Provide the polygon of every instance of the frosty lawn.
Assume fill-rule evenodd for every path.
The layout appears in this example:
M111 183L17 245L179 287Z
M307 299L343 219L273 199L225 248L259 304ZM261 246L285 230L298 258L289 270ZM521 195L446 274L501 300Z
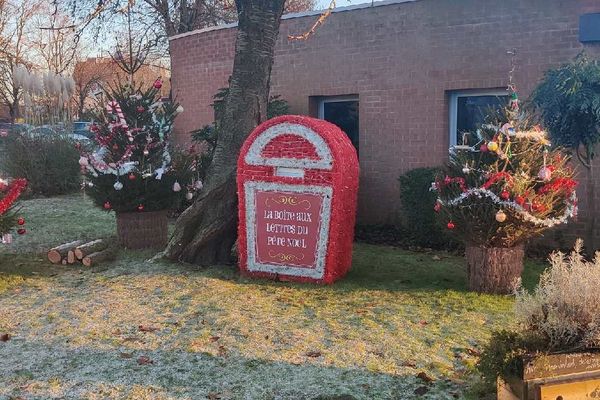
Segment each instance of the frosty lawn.
M0 343L0 398L133 399L375 399L418 398L414 390L430 399L465 398L474 377L471 372L478 346L493 329L505 326L511 315L512 300L506 297L477 295L466 291L463 259L442 254L413 253L388 247L355 244L353 269L343 281L324 287L242 279L232 265L206 268L149 260L154 254L123 251L115 262L90 269L50 265L41 254L49 247L65 241L111 235L114 230L114 216L95 210L80 196L30 200L23 203L29 231L12 245L0 248L0 332L12 335L10 341ZM533 285L542 265L528 262L525 282Z

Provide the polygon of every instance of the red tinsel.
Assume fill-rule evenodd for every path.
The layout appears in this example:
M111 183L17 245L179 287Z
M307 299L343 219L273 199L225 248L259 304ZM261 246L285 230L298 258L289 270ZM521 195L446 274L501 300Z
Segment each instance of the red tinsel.
M568 196L572 193L577 185L577 181L569 178L559 177L553 181L543 186L538 190L538 194L542 195L551 192L564 191Z
M502 179L506 180L506 182L510 184L512 181L512 177L509 173L505 172L498 172L490 175L490 177L482 186L483 189L489 189L493 184Z
M14 203L20 195L27 185L27 181L24 179L14 179L8 186L8 191L5 197L0 200L0 215L3 215Z

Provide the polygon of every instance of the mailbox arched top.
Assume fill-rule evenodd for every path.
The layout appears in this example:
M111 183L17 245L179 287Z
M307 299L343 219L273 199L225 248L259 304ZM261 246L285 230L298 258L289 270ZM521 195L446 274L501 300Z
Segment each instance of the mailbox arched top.
M310 127L303 124L284 120L269 127L256 136L247 151L244 157L244 162L249 165L257 165L279 167L298 167L316 169L331 170L333 166L333 158L331 150L329 146L322 136ZM316 157L306 158L267 157L263 157L263 150L274 140L279 137L284 136L297 136L309 142L314 148L316 153Z

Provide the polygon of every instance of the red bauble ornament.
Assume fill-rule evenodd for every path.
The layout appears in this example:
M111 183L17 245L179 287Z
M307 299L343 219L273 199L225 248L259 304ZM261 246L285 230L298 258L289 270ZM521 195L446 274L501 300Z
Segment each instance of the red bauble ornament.
M145 108L142 106L137 106L136 110L137 110L138 113L141 113L145 111Z
M488 152L488 150L487 143L486 145L485 143L481 145L480 148L480 152Z
M504 190L500 193L500 197L504 200L508 200L510 197L510 193L508 191Z
M23 225L25 224L25 219L21 217L19 217L17 221L17 224L22 226Z
M447 228L451 230L455 228L455 224L452 221L448 222L447 227Z
M26 233L26 229L22 228L21 228L17 230L17 233L20 235L22 235Z
M136 179L136 175L134 173L130 173L128 177L130 181L131 179L132 181Z
M436 202L435 206L434 204L434 210L435 212L439 212L441 209L441 204L439 202Z
M156 89L160 89L162 86L162 81L159 79L158 79L154 82L153 87Z
M138 204L137 210L141 212L144 210L144 207L141 203L139 206Z
M523 196L518 196L515 198L515 202L522 207L525 202L525 200Z
M104 208L104 209L108 210L111 209L111 205L110 202L106 201L103 206Z
M120 147L116 144L115 143L112 147L113 150L118 150L119 148Z

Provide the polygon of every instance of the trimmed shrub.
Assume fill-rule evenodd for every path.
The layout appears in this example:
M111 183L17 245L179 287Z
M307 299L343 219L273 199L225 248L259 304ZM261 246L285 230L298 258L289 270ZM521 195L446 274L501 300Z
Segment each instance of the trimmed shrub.
M73 141L66 137L58 135L39 135L31 136L14 134L2 139L0 145L4 151L3 157L0 161L0 169L5 174L11 177L22 177L28 181L28 191L29 195L53 196L74 192L80 189L81 179L79 163L79 153Z
M437 218L434 209L436 198L436 194L430 191L431 185L442 172L442 167L434 167L430 168L416 168L407 172L399 178L400 186L401 213L402 223L412 242L418 246L435 248L452 249L457 247L457 243L447 235Z

